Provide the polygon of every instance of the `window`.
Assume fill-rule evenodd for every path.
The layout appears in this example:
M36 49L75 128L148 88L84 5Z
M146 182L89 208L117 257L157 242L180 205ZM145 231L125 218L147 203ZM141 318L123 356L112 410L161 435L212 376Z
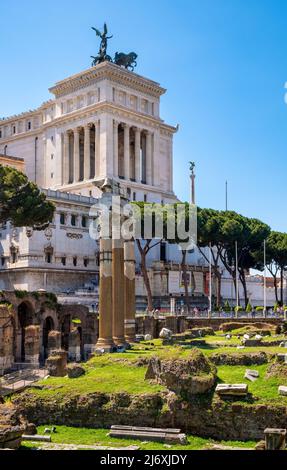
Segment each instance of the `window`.
M52 262L52 254L49 252L48 251L45 255L45 259L46 263L51 264Z
M87 227L87 218L88 217L84 216L82 218L82 227L85 228Z
M16 134L16 126L13 126L13 134Z
M51 154L51 160L55 159L54 158L54 154Z
M87 267L88 267L89 263L89 259L88 258L84 258L84 266Z
M76 226L76 217L77 216L73 215L71 217L71 224L72 226Z
M92 191L90 189L89 194L89 196L92 197Z
M31 130L31 121L29 121L27 126L28 130Z
M1 266L3 267L5 264L5 258L3 257L1 257Z
M65 225L65 220L66 218L64 213L61 213L60 216L60 223L61 225Z
M52 135L51 137L51 141L53 142L54 141L54 137Z
M147 202L147 195L145 193L144 198L144 202Z
M133 201L136 201L136 192L133 192Z
M0 130L0 138L2 138L2 130Z
M73 260L73 264L76 268L77 264L77 257L74 257Z
M51 179L55 178L54 177L54 173L51 173Z
M66 266L66 257L62 257L61 260L62 265L65 266Z

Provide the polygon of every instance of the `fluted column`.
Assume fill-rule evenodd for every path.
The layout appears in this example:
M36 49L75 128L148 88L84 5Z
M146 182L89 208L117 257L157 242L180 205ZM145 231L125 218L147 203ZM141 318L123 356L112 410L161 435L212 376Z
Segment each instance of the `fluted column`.
M125 343L125 326L124 322L125 318L125 314L124 307L125 309L124 298L125 289L124 270L124 244L123 240L119 239L114 239L112 243L112 275L113 279L112 283L113 287L113 291L112 295L113 299L113 339L114 343L118 346L123 346Z
M113 150L114 156L114 176L117 177L119 176L119 163L118 140L118 131L119 123L116 121L114 121L113 126L114 124L113 132L113 136L114 152Z
M146 179L147 184L152 185L152 136L151 132L148 131L147 133L146 140Z
M141 160L140 156L141 150L141 130L138 128L136 128L135 133L135 178L136 182L141 182Z
M135 285L135 250L134 241L124 241L124 270L125 292L124 298L125 300L125 336L126 342L130 343L135 341L135 318L136 308Z
M94 122L95 128L95 178L99 177L100 173L100 160L99 149L100 131L100 125L98 120Z
M91 167L90 162L91 158L90 143L90 125L86 125L84 129L85 136L84 139L84 177L85 181L90 179Z
M112 298L112 239L106 239L100 238L100 274L99 297L99 338L96 347L99 349L103 349L108 352L110 352L114 346L112 328L113 309L112 307L113 303Z
M64 136L63 155L63 179L62 181L63 185L69 184L69 134L66 130L66 132L64 132Z
M128 180L130 179L130 127L128 124L124 124L124 167L125 179Z
M79 129L77 128L73 130L74 134L74 175L73 182L75 183L79 181L80 177L80 163L79 140Z

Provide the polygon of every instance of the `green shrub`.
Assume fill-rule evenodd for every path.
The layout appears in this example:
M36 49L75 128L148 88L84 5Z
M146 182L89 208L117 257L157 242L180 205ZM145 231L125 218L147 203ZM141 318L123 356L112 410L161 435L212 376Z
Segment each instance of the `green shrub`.
M264 309L265 308L261 306L257 306L259 307L256 307L256 311L258 312L262 312Z
M246 309L246 313L251 313L252 311L252 306L250 302L248 302Z
M25 298L28 294L28 292L24 290L15 290L14 292L16 297L19 299L21 299Z

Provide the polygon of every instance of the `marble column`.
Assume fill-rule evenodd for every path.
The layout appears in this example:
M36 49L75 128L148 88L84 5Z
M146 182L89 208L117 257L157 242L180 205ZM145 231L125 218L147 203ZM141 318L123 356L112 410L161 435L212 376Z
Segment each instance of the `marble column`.
M69 138L69 134L66 130L66 132L64 132L64 136L63 155L63 179L62 181L63 185L69 184Z
M119 175L119 154L118 147L119 143L118 138L118 133L119 123L116 121L114 121L113 126L114 124L113 140L114 150L113 155L114 153L114 176L117 178Z
M135 178L136 182L141 183L141 130L138 128L136 128L135 133Z
M73 130L74 134L74 175L73 182L76 183L79 181L80 177L80 153L79 149L80 145L79 140L79 129L77 128Z
M131 343L135 341L135 318L136 308L135 285L135 250L134 241L124 241L124 270L125 292L124 299L125 297L125 336L126 342Z
M128 124L124 124L124 167L125 179L128 180L130 179L130 127Z
M100 274L99 297L99 338L96 347L98 349L103 349L107 352L111 352L114 346L113 339L112 325L113 311L112 307L113 303L112 298L112 240L100 238Z
M91 175L90 176L91 171L90 158L91 160L90 141L90 126L89 124L85 126L84 131L85 135L84 140L84 178L85 180L89 180Z
M99 150L100 132L100 124L98 120L94 122L95 128L95 174L95 178L99 177L100 173L100 159Z
M146 181L148 185L152 185L153 184L152 179L152 133L148 131L147 133L146 140Z
M113 287L113 291L112 295L113 301L113 339L114 343L118 346L123 346L125 343L125 326L124 322L125 318L124 307L124 289L125 285L124 274L124 244L123 240L119 239L114 239L112 243L112 275L113 279L112 283Z

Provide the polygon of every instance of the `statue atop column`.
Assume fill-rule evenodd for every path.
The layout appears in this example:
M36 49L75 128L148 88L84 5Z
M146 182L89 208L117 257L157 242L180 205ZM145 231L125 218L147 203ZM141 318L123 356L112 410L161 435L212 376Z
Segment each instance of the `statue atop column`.
M101 42L99 51L98 56L91 56L92 60L93 58L92 66L95 66L105 61L112 61L112 59L107 53L108 40L114 37L112 36L108 36L108 29L106 23L104 25L104 30L105 31L101 32L97 29L93 27L91 28L97 33L95 34L101 38Z
M107 25L105 22L103 32L92 26L92 30L95 31L97 36L101 38L101 42L99 51L97 56L91 56L92 60L93 58L92 66L95 66L103 62L108 61L113 63L128 70L134 71L134 69L137 65L137 55L134 51L127 54L120 52L116 52L114 59L113 59L107 54L108 40L114 37L112 36L108 36L108 30Z
M195 166L195 162L189 162L190 166L190 170L192 177L195 173L194 172L196 164Z

